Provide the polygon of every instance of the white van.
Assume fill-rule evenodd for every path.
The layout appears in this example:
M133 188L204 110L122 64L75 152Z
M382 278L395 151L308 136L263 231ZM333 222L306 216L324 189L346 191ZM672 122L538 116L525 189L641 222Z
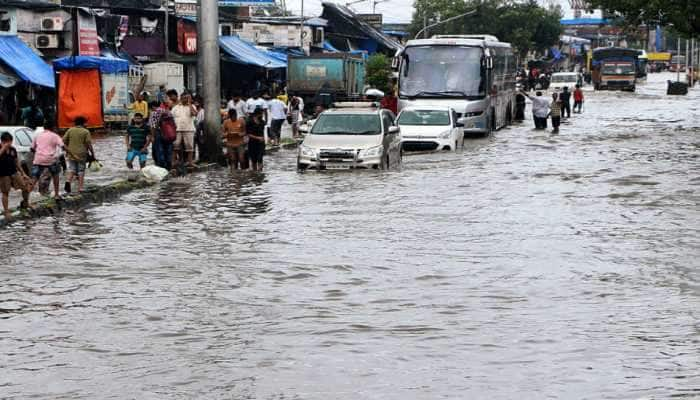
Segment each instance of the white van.
M574 90L576 85L581 83L579 73L573 72L561 72L552 74L550 84L550 89L554 91L558 92L562 91L564 87L567 87L570 92Z

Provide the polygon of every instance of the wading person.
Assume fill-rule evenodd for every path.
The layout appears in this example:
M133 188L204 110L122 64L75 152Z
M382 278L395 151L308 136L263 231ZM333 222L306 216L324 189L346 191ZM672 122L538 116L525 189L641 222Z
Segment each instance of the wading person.
M135 116L138 113L142 115L142 118L147 118L149 114L149 108L148 104L145 100L144 93L142 92L136 96L136 100L130 105L129 110L133 112Z
M290 100L288 115L288 120L292 128L293 138L300 138L299 126L303 119L303 110L304 106L303 101L300 97L294 96Z
M269 110L271 122L270 125L270 140L271 144L275 145L279 145L281 137L281 133L282 127L286 119L287 113L287 108L283 101L278 98L275 98L269 101Z
M570 118L571 114L571 104L570 106L571 93L565 85L562 92L559 96L559 99L561 103L561 116L565 118Z
M12 146L13 142L13 136L8 132L3 132L0 138L0 192L2 192L2 202L3 212L6 220L11 220L11 215L9 205L9 194L12 189L21 191L23 200L19 208L29 208L29 196L31 188L31 183L22 168L16 149Z
M222 135L225 140L227 151L227 156L231 171L244 168L246 146L245 142L246 130L245 118L239 116L235 109L230 109L228 112L228 117L224 122L222 129Z
M553 128L552 133L556 134L559 133L559 128L561 120L562 110L562 103L557 93L552 93L552 101L550 105L550 114L552 121L552 126Z
M515 116L514 120L517 121L524 121L525 117L526 99L525 95L523 93L519 92L516 95L516 105Z
M576 88L573 94L574 100L574 113L581 113L584 100L584 95L580 85L576 85Z
M71 183L77 176L78 180L78 193L83 192L85 173L88 156L94 158L94 151L92 144L90 131L85 126L87 121L83 116L75 118L75 126L67 131L63 138L67 157L68 171L65 186L66 193L71 193Z
M60 200L59 189L59 181L61 169L59 162L60 153L56 150L64 148L64 143L61 137L55 131L54 122L49 118L44 124L44 131L39 134L33 141L31 148L34 153L34 159L31 174L33 179L32 188L38 183L44 171L48 171L51 176L53 184L55 198Z
M264 110L258 107L248 119L245 124L246 133L249 140L248 143L248 154L251 169L257 171L262 171L263 167L263 160L265 148L265 141L264 132L266 123L263 118Z
M521 91L524 95L532 101L532 110L534 123L537 130L543 130L547 128L547 120L549 113L550 102L543 96L541 91L537 91L535 97Z
M126 164L129 169L133 169L133 162L137 157L139 161L139 169L143 169L146 164L148 157L148 148L151 143L151 136L148 129L144 124L143 116L139 113L135 113L133 119L133 125L128 126L125 141L127 149Z
M158 118L159 116L155 114L159 107L159 103L154 101L149 103L150 111L150 115L148 119L147 128L152 139L151 151L154 162L157 166L160 166L159 141L160 141L159 134L159 128L157 124Z
M174 118L177 130L177 135L173 147L173 161L175 165L179 165L183 163L180 151L184 148L188 168L194 168L193 158L195 130L195 118L197 114L197 109L192 103L191 95L183 92L180 103L173 107L171 111Z

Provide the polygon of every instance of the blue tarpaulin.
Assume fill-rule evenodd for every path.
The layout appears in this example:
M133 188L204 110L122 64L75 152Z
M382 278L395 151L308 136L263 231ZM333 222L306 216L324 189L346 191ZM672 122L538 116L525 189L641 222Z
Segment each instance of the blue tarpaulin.
M328 40L327 40L323 42L323 49L330 52L341 52L333 46Z
M8 66L13 69L22 80L38 85L51 88L55 87L53 68L47 64L24 43L17 36L0 36L0 59Z
M561 19L560 22L561 25L607 25L610 21L606 19L600 18L578 18L574 19Z
M113 74L127 72L129 71L129 62L123 59L117 58L86 56L70 56L57 59L54 62L54 68L57 70L82 69L99 69L100 72L106 74Z
M268 69L287 68L287 63L279 58L270 55L265 52L258 49L250 43L244 41L236 36L221 36L219 39L219 44L222 50L230 57L233 62L260 67Z

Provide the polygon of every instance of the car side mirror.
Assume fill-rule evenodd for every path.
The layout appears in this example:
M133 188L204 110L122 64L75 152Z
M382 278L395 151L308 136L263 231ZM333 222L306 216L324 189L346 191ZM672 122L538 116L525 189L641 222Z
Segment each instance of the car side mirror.
M391 134L396 134L400 132L400 128L397 126L391 126L390 128L389 126L388 133Z
M467 118L462 117L457 120L457 126L460 127L464 127L465 123L467 122L466 119Z

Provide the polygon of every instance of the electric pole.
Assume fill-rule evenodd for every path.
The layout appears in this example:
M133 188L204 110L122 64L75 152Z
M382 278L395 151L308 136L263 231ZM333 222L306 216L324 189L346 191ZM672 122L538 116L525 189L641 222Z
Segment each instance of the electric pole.
M202 81L205 115L205 145L208 162L219 161L222 154L222 140L220 134L221 121L220 108L220 59L218 39L219 21L218 0L199 0L200 9L199 16L201 17L197 22L200 26L201 36L198 41L198 58L201 58L201 69L198 74Z

